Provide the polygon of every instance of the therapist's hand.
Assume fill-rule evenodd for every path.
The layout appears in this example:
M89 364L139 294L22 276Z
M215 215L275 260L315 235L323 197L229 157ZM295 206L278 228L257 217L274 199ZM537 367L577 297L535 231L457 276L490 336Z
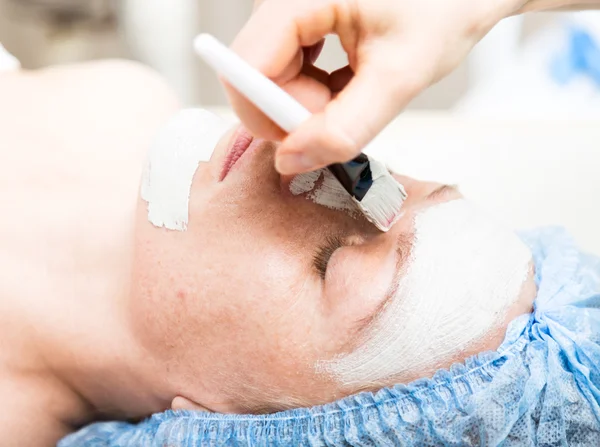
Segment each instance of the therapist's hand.
M294 174L315 169L331 163L347 161L356 155L422 90L447 74L464 58L472 47L501 19L519 9L525 1L521 0L261 0L251 18L236 38L232 48L251 64L290 93L316 115L289 137L234 90L227 86L228 95L236 112L246 126L257 136L284 142L277 151L276 168L283 174ZM348 57L349 65L329 74L313 66L326 34L338 34Z

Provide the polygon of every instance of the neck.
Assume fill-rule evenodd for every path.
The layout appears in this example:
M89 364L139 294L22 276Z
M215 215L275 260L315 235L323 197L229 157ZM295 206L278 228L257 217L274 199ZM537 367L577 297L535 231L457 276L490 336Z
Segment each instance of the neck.
M20 290L5 296L8 300L1 300L3 332L9 333L10 343L5 344L0 363L0 379L4 387L3 400L8 408L21 407L25 413L36 415L35 432L49 437L52 442L77 427L98 419L110 418L119 419L140 418L167 408L173 396L156 379L160 377L148 362L150 355L145 355L130 335L127 311L128 291L126 257L122 252L119 260L115 259L102 269L84 255L69 269L43 273L44 264L48 269L48 259L32 261L35 281L22 282ZM26 394L21 393L23 389L31 390ZM36 437L36 444L42 441ZM82 241L73 243L78 246Z
M0 346L0 385L6 414L0 413L0 429L4 433L12 429L11 441L23 440L17 445L50 445L74 428L100 418L140 418L168 407L173 397L157 368L149 361L152 357L141 348L131 335L128 305L133 251L133 234L138 185L136 175L128 186L97 177L101 170L116 176L123 174L102 166L96 171L74 174L63 183L44 171L52 162L39 162L41 172L33 173L30 165L23 185L4 185L0 178L0 202L8 205L4 210L11 219L0 220L0 266L4 274L0 277L0 319L4 341ZM23 414L28 414L27 422L21 421ZM31 441L22 436L36 436ZM31 179L40 178L39 184ZM110 186L98 188L103 183Z

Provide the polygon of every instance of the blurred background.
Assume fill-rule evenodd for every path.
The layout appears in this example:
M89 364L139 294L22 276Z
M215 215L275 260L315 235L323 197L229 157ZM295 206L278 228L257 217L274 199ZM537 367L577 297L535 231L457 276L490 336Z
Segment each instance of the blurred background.
M225 98L215 77L192 52L191 43L194 36L201 31L211 33L229 44L252 11L252 0L0 0L0 42L28 68L101 58L130 58L152 66L165 76L187 104L214 106L225 105ZM596 44L600 30L600 21L597 13L542 13L507 19L499 24L478 46L468 60L449 77L426 91L409 105L411 109L448 110L464 114L511 114L531 116L597 114L600 109L600 53ZM346 60L338 42L331 37L318 64L331 71L346 64Z
M566 226L586 248L600 253L600 211L592 206L600 193L597 171L600 161L600 125L600 18L597 12L565 13L532 14L503 20L479 43L466 61L450 76L424 92L410 104L410 113L405 113L379 137L380 144L371 146L378 156L403 173L417 177L459 184L462 191L515 228L554 224ZM220 108L227 105L216 76L192 52L192 40L198 32L210 32L229 44L251 13L253 0L0 0L0 41L29 69L65 63L105 58L129 58L149 65L164 75L186 104ZM346 59L337 41L331 37L317 65L330 71L345 65Z

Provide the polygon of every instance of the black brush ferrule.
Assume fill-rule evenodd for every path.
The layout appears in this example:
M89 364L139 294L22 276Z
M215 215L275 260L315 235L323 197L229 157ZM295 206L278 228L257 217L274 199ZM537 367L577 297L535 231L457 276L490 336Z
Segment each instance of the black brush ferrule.
M368 156L361 154L354 159L346 163L340 163L327 166L330 171L342 185L346 191L359 201L363 199L373 184L373 179Z

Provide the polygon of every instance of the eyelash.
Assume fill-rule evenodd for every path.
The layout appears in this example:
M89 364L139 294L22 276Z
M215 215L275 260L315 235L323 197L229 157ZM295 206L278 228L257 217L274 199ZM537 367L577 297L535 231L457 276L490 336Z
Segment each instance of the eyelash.
M327 267L331 258L335 251L342 247L344 245L341 237L337 236L328 236L325 242L317 251L313 257L313 264L317 272L323 281L326 276Z

